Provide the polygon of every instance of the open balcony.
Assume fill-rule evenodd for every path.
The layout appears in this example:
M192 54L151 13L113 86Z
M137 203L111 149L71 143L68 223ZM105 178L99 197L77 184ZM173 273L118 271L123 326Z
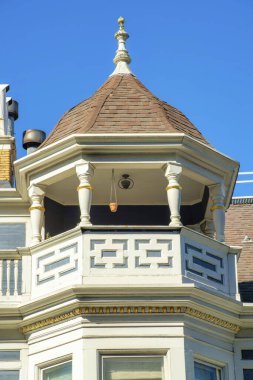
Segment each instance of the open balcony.
M48 239L30 248L21 248L14 252L1 254L1 298L2 302L12 299L16 302L48 296L53 292L65 289L75 285L101 287L110 286L115 288L115 293L118 287L130 285L134 287L143 286L168 286L181 287L187 284L193 284L201 288L233 298L238 298L236 275L236 267L238 248L232 248L202 234L184 227L178 228L145 226L92 226L88 229L77 227Z

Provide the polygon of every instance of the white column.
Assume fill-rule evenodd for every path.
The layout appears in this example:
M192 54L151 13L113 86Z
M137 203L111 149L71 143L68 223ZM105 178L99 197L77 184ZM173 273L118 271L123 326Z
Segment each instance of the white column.
M169 225L169 226L174 227L178 227L182 226L180 213L181 199L181 192L182 188L179 183L179 179L182 172L182 167L179 165L175 163L170 163L166 165L165 170L165 178L166 176L168 182L168 186L166 188L168 200L169 207L171 216L170 217L171 221Z
M3 276L3 261L4 260L0 259L0 297L2 294Z
M92 164L88 162L87 163L79 164L76 167L76 172L79 179L80 183L77 189L78 193L80 212L81 213L80 218L80 226L83 227L91 226L92 225L90 221L90 211L92 199L92 187L90 184L90 178L93 176L94 172L94 168Z
M18 295L18 268L19 260L16 260L15 258L14 263L14 295Z
M31 207L29 208L30 212L31 223L32 233L32 243L33 245L38 243L42 240L42 236L41 232L42 228L44 212L45 210L43 204L45 193L42 186L31 185L28 189L28 193L31 201Z
M211 210L213 215L213 220L215 229L216 239L217 240L221 242L224 242L225 217L225 209L224 205L225 193L225 188L224 183L220 183L213 185L209 186L211 200L212 200Z
M9 296L10 294L10 286L11 270L11 260L6 260L7 265L6 268L6 296Z

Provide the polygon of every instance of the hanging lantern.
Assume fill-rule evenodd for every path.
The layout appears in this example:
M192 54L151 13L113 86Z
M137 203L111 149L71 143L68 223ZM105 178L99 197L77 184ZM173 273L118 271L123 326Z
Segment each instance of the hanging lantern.
M115 213L116 212L118 207L117 198L115 182L114 171L114 169L112 169L111 189L110 194L110 200L109 205L110 211Z

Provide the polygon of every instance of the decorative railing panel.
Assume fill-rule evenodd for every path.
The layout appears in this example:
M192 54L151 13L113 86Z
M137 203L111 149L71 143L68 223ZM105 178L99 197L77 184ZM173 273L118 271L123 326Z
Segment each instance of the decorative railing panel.
M148 233L139 233L133 232L132 234L121 232L114 233L110 232L100 233L87 233L84 237L85 250L85 255L88 259L90 272L94 274L99 273L99 275L106 275L110 273L115 275L119 274L136 275L141 272L143 276L148 275L162 274L167 275L173 269L173 259L176 253L173 238L175 242L176 236L170 236L166 233L159 233L156 235Z
M212 239L206 239L205 243L198 241L194 241L191 239L183 239L182 244L182 258L185 269L185 276L190 279L214 289L225 293L229 293L229 272L228 253L224 252L224 248L218 251L216 241L214 245Z
M43 244L40 250L37 245L32 255L32 297L36 297L71 285L81 283L82 261L82 246L80 238L69 238L58 241L55 237L52 241L45 241L43 248Z
M78 270L78 255L77 257L78 249L78 243L74 243L65 247L64 247L51 252L40 255L38 255L37 260L36 281L38 286L47 282L49 282L61 277L65 276Z

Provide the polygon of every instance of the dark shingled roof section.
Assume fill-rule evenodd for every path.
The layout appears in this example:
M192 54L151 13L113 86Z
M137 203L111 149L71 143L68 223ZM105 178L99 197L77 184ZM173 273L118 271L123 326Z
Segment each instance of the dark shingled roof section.
M191 123L187 117L178 110L154 96L135 76L129 74L127 75L116 75L111 77L97 90L93 96L82 102L65 113L48 137L40 147L44 147L73 134L86 134L129 133L184 133L204 143L209 145L205 139L195 126Z
M226 227L225 231L226 243L233 245L242 246L242 250L238 265L238 277L240 294L243 302L253 302L253 205L252 198L248 198L247 204L245 199L240 199L242 200L234 199L226 214Z

